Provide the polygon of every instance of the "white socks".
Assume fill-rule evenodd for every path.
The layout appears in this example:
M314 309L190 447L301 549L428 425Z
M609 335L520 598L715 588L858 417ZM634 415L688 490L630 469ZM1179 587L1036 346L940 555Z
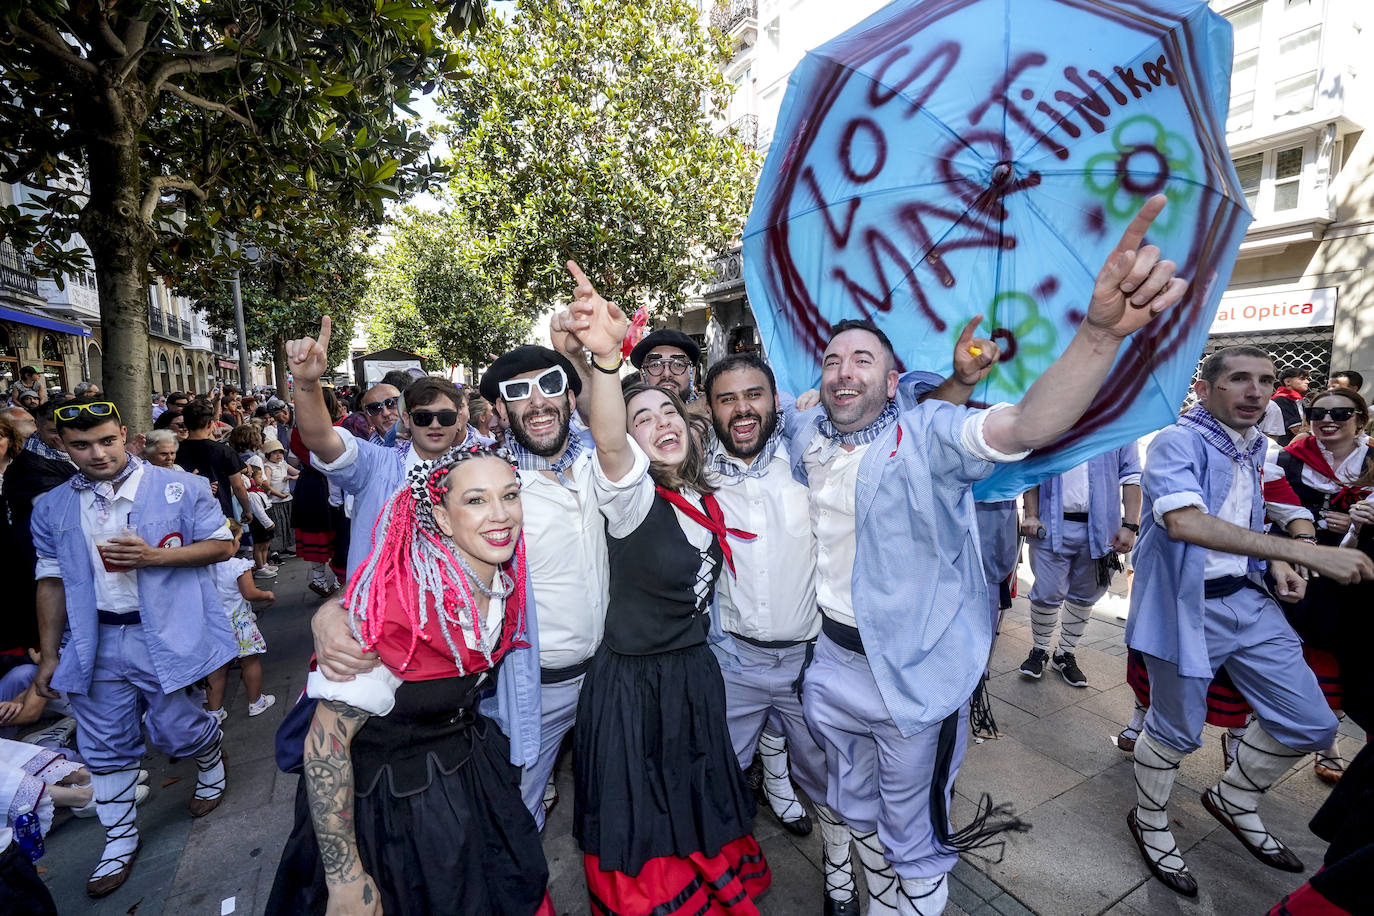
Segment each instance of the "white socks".
M1092 606L1079 604L1072 601L1066 601L1063 609L1058 651L1072 654L1076 649L1076 645L1084 633L1091 616Z
M821 804L815 804L816 812L820 827L824 866L825 891L827 896L838 901L847 901L855 898L857 894L851 851L851 833L849 828L838 816L836 812Z
M136 767L105 774L91 774L97 814L107 833L107 841L100 860L90 877L96 879L117 872L131 860L139 845L138 831L135 825L136 790L140 770Z
M199 772L194 798L199 799L214 799L224 792L226 784L225 771L221 750L222 732L219 732L208 747L195 755L195 759Z
M1055 629L1059 622L1060 606L1046 607L1034 603L1030 603L1031 615L1033 647L1048 653L1050 645Z
M881 843L876 832L862 834L854 834L853 838L857 846L858 855L864 869L869 896L868 916L896 916L901 912L898 908L899 890L899 880L892 866L887 860Z
M757 745L763 769L763 785L771 808L780 820L788 822L797 820L805 816L805 810L797 798L790 779L785 738L764 730Z
M1250 843L1267 853L1277 852L1285 847L1267 831L1257 813L1258 804L1264 792L1305 754L1291 749L1270 736L1259 723L1255 721L1237 744L1235 760L1215 786L1208 791L1220 801L1221 807Z
M935 877L914 879L900 878L898 908L899 916L940 916L944 911L948 898L948 888L947 875L943 874Z
M1180 762L1185 754L1163 745L1154 740L1148 732L1143 732L1136 741L1134 752L1135 762L1134 771L1138 797L1135 813L1148 857L1163 871L1186 874L1188 870L1169 827L1167 807Z

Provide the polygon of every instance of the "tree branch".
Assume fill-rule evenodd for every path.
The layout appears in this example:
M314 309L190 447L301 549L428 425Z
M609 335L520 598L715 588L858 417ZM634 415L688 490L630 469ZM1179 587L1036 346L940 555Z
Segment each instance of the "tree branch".
M8 22L8 28L17 37L25 39L42 49L59 62L92 75L98 72L95 64L77 54L66 42L57 31L31 11L26 9L20 12L18 22Z
M110 24L106 9L102 6L97 19L97 27L101 37L109 48L121 57L125 57L128 53L125 43L114 31Z
M162 192L167 189L183 190L189 192L203 202L208 199L208 195L195 181L177 176L158 176L150 179L149 188L142 200L140 208L140 214L146 223L151 223L153 215L161 199Z
M166 62L155 71L149 82L150 92L160 92L170 77L186 73L208 73L221 71L233 67L238 59L231 55L219 55L202 58L183 58Z
M173 84L167 84L163 89L176 97L205 110L224 114L247 127L253 128L252 122L246 117L227 105L209 100L191 93Z

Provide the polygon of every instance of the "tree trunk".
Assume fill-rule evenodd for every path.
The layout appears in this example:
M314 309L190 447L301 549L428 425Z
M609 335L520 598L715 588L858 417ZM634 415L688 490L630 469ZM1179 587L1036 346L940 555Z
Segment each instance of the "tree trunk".
M78 118L89 117L93 138L86 150L90 198L80 217L80 230L94 261L101 316L104 355L102 385L106 394L118 407L131 432L149 432L152 428L151 403L152 384L150 360L147 280L149 258L156 240L154 231L141 217L142 167L137 137L138 113L145 109L140 98L108 88L104 98L77 114Z
M288 403L292 401L291 392L288 385L287 364L287 358L285 348L286 339L284 334L275 334L272 340L272 356L277 397Z

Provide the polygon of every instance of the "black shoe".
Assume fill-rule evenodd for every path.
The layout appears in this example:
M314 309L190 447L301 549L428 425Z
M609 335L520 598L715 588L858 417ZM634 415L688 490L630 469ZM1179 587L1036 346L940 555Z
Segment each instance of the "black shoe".
M1168 869L1159 864L1151 857L1144 839L1143 833L1149 829L1141 826L1137 820L1135 807L1128 812L1127 821L1130 832L1149 870L1164 886L1181 895L1188 897L1196 897L1198 892L1197 882L1185 867L1181 872ZM1181 858L1176 846L1167 854Z
M273 565L279 565L281 562L281 553L273 551L269 556L269 563Z
M1019 672L1024 676L1036 679L1041 678L1048 655L1045 650L1034 648L1019 668Z
M1266 851L1260 845L1256 845L1247 834L1253 832L1244 830L1236 824L1233 814L1225 800L1209 788L1202 794L1201 799L1204 809L1233 834L1253 857L1272 868L1292 873L1301 873L1306 869L1300 859L1287 847L1273 835L1268 834L1278 845L1278 849L1272 852Z
M860 916L860 902L857 894L845 901L838 901L832 898L827 894L824 899L824 905L823 912L824 916Z
M809 814L803 813L802 817L792 820L784 820L778 818L779 822L784 829L793 835L801 837L809 836L813 830L813 824Z
M1056 652L1051 659L1051 667L1060 672L1065 682L1071 686L1080 688L1088 686L1086 677L1076 663L1074 652Z

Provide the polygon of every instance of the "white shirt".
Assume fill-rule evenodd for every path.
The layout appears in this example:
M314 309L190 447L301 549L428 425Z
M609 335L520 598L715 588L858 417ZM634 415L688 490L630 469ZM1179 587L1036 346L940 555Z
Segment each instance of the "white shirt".
M538 616L540 664L545 669L567 668L589 659L601 642L609 593L609 575L604 523L594 490L594 451L584 451L565 474L576 488L563 487L552 474L531 470L518 470L524 516L523 526L530 580Z
M1089 485L1088 466L1086 462L1064 472L1061 476L1062 508L1064 512L1089 512Z
M1276 401L1271 399L1267 404L1262 418L1258 426L1261 432L1270 436L1284 436L1289 432L1285 427L1281 411Z
M650 475L648 458L633 439L627 437L627 443L633 457L632 467L623 477L614 481L607 476L597 460L592 461L594 489L601 513L606 517L608 535L620 538L628 536L644 521L652 507L656 495L654 482ZM688 517L674 504L673 512L689 544L702 553L709 549L713 538L712 533ZM695 593L699 603L705 599L711 589L710 560L704 555L695 584ZM690 501L698 501L695 492L687 491L682 494Z
M730 477L713 473L709 479L718 488L714 494L730 527L756 534L753 541L736 540L731 544L736 576L722 575L717 587L718 607L723 630L760 641L800 641L814 639L821 629L816 596L816 538L813 532L807 487L794 479L785 447L779 445L762 477ZM742 460L729 456L730 461L744 468Z

